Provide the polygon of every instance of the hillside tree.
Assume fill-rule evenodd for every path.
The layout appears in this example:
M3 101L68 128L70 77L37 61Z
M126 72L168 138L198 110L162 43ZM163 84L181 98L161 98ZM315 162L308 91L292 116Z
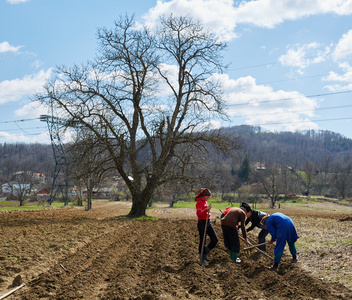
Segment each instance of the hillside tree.
M266 195L270 200L272 209L273 208L275 208L275 205L278 199L280 194L282 191L282 186L281 169L278 164L269 163L271 164L266 163L266 169L256 171L256 174L261 187L262 193Z

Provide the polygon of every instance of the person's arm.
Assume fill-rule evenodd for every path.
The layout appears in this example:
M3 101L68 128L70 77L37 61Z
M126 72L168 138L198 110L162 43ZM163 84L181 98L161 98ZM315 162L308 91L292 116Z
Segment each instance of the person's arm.
M205 202L203 201L197 201L196 208L198 218L202 220L207 218L208 208Z
M270 220L268 219L266 223L267 228L271 236L271 240L272 242L276 241L276 237L277 235L276 228L270 223L272 222L267 222Z
M243 214L241 214L241 222L240 220L241 224L241 228L242 234L244 238L245 243L248 244L247 233L246 234L245 221L245 215Z
M255 226L252 222L250 227L246 229L247 231L248 232L254 229L255 227Z

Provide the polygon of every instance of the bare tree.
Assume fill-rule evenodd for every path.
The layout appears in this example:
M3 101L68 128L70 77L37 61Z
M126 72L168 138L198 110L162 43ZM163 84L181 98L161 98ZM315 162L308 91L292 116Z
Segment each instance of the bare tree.
M337 191L338 195L344 199L349 195L351 184L351 177L352 163L348 157L345 157L344 162L342 163L335 163L334 169L335 169L333 174L332 176L331 183L334 189Z
M238 148L237 138L229 135L225 138L220 130L211 130L205 131L210 119L224 116L220 85L212 76L216 71L221 72L223 68L221 52L226 46L199 24L188 18L171 16L161 19L161 25L155 33L145 28L141 30L136 27L133 18L125 17L116 22L114 30L100 29L98 33L101 48L100 54L96 62L81 67L75 66L70 69L63 67L57 68L57 75L46 85L44 93L37 95L36 99L54 106L56 113L79 124L94 135L99 144L109 155L110 161L125 182L132 196L132 206L129 216L144 216L147 205L157 187L169 181L184 180L187 172L198 156L211 148L228 153Z
M97 189L103 180L111 171L113 167L110 162L110 159L107 152L101 147L94 137L79 129L79 134L77 134L77 140L66 148L69 159L70 168L69 177L81 187L85 187L87 194L87 210L92 209L92 197L94 189Z
M24 171L18 171L20 172L16 172L13 176L12 187L12 192L13 194L17 199L20 203L20 206L24 206L23 205L27 195L31 192L31 186L33 179L32 175L30 172Z
M274 208L282 189L282 184L280 176L281 169L275 164L268 164L267 163L266 168L267 169L257 170L257 175L262 188L262 192L267 196L270 198L271 203L271 207Z

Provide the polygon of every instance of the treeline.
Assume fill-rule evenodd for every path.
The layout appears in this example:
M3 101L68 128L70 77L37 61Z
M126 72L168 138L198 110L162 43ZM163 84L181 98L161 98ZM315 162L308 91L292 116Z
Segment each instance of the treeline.
M274 186L281 193L302 193L306 191L323 194L333 194L348 198L352 194L350 181L352 172L352 140L330 131L278 132L266 132L259 127L243 126L224 128L229 134L235 133L238 137L238 141L243 150L237 151L232 157L219 157L215 149L208 149L209 160L204 161L204 166L198 166L193 172L204 172L203 182L195 182L194 186L205 185L225 194L237 191L244 186L250 186L258 183L261 187L261 194L265 185ZM8 182L16 171L29 171L37 173L42 173L47 177L52 177L55 167L55 163L52 146L44 144L25 144L21 143L13 144L0 144L0 183ZM255 169L263 167L266 173L256 174ZM275 183L267 181L276 179ZM271 197L269 191L267 196Z
M341 135L330 131L313 131L313 130L301 132L268 132L263 130L259 127L241 125L224 129L230 132L235 132L238 136L243 149L237 157L240 161L244 154L248 154L252 163L257 162L264 163L267 161L289 165L297 169L302 167L307 160L313 163L320 163L330 156L337 162L343 162L346 158L352 154L352 140ZM55 166L55 162L51 145L43 144L6 143L0 145L0 171L2 175L6 175L14 171L25 171L30 170L34 172L43 173L48 176L53 172ZM211 155L216 155L215 152Z
M282 164L286 164L298 168L302 166L307 160L316 163L322 162L326 157L331 156L335 162L341 162L352 153L352 140L341 135L330 131L315 131L313 130L297 132L271 132L263 131L260 127L246 126L236 126L228 129L235 131L240 137L241 144L243 145L245 151L249 153L252 161L264 162L266 160L270 160Z
M51 177L54 171L55 166L55 162L51 145L35 143L36 144L31 144L17 143L13 144L5 143L0 145L0 183L3 183L9 181L15 172L24 171L28 171L36 173L42 173L46 176Z

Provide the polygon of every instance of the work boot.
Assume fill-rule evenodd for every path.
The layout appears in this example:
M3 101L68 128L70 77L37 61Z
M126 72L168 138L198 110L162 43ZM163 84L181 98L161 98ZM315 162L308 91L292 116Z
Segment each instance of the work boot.
M199 254L200 264L201 264L205 267L209 266L208 265L204 260L201 254Z
M267 269L272 270L274 270L272 271L278 272L278 268L279 264L280 263L274 262L273 266L272 266Z
M211 249L207 246L204 246L203 260L210 261L210 259L208 257L208 253L209 253Z
M232 261L236 263L240 263L241 261L238 257L238 253L231 251L230 252L230 257Z
M271 267L268 267L268 269L273 271L278 272L278 267L273 266L269 266Z

